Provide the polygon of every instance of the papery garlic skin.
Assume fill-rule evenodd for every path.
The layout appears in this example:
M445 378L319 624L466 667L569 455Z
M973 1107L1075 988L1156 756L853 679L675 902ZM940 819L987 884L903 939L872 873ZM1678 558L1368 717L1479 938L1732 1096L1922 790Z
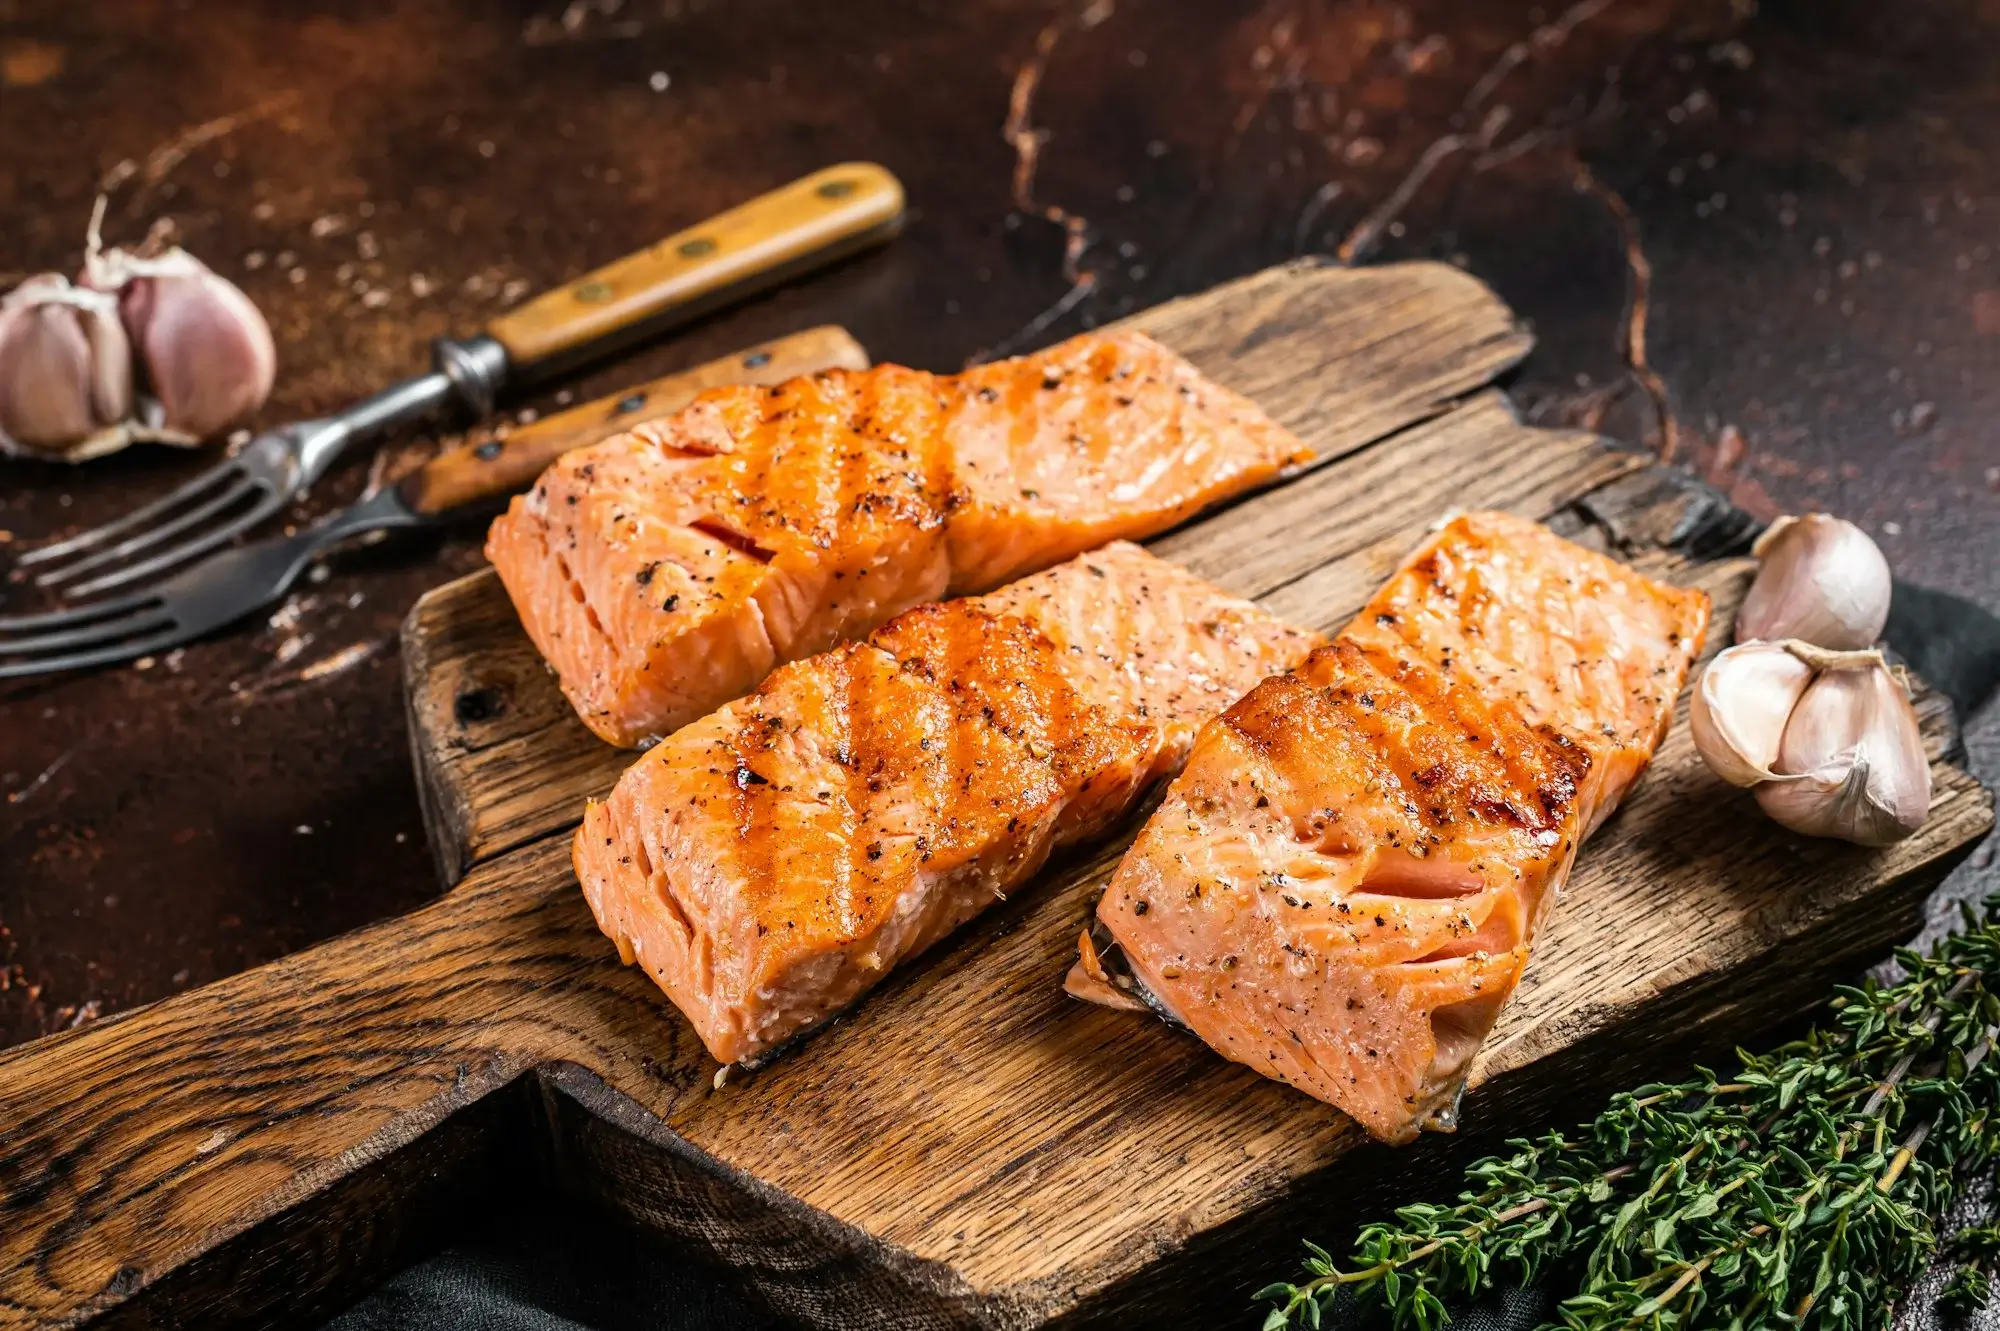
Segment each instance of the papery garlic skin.
M240 289L179 248L150 259L115 250L90 254L84 280L93 287L117 293L119 311L143 367L145 386L159 405L158 426L151 434L190 443L213 437L254 413L268 397L276 374L275 346L267 321Z
M105 294L73 286L59 274L42 274L29 279L0 299L0 452L78 461L123 447L127 440L121 425L132 406L132 350L119 318L116 301Z
M1814 677L1814 669L1782 643L1746 642L1724 650L1707 665L1697 681L1690 702L1690 729L1697 749L1707 766L1727 783L1748 788L1773 778L1788 717Z
M1756 788L1757 801L1772 818L1793 831L1878 847L1912 835L1929 816L1931 774L1918 722L1905 685L1876 652L1824 653L1814 679L1791 711L1775 766L1777 776Z
M1855 524L1824 514L1777 518L1756 542L1752 552L1762 561L1759 571L1736 617L1736 642L1794 638L1837 651L1870 648L1880 637L1888 617L1892 587L1889 564L1872 539Z

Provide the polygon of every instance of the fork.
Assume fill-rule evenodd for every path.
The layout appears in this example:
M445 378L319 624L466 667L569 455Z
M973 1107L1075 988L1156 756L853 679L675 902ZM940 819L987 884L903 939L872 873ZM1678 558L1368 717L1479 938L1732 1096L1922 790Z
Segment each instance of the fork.
M480 335L434 342L432 371L394 386L331 416L289 424L259 435L236 454L171 492L109 523L27 551L16 560L40 587L59 588L65 598L82 598L133 586L225 544L278 511L314 484L352 444L450 406L487 416L503 388L578 362L889 238L900 229L904 194L893 174L872 163L847 163L812 173L543 295L492 321Z
M0 618L0 679L38 675L116 662L178 647L263 608L280 599L317 555L370 532L443 523L492 498L523 488L555 457L642 423L676 413L703 390L728 384L771 384L829 368L866 369L867 354L843 329L829 326L806 330L558 413L500 438L470 442L448 451L403 479L302 531L224 550L143 590L49 614Z

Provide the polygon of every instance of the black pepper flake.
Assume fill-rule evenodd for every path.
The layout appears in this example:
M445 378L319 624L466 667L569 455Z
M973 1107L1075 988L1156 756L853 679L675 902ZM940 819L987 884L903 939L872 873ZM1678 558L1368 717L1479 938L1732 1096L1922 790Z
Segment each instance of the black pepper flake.
M677 593L668 596L662 604L662 610L669 613L676 610L680 599Z
M1133 909L1134 914L1141 916L1147 914L1150 908L1148 902L1142 900L1135 903Z

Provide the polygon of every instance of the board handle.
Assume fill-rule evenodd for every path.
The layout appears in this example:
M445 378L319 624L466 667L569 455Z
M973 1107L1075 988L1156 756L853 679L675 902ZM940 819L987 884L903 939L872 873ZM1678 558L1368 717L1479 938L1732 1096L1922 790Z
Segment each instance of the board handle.
M724 299L733 300L892 237L902 227L904 190L888 169L872 163L849 162L812 173L535 298L487 324L486 333L500 343L515 369L539 371L576 353L596 353L706 311Z
M415 513L433 515L524 489L554 460L572 450L594 444L640 424L678 413L703 391L734 384L768 385L833 368L859 370L868 368L868 354L845 329L830 325L806 330L599 398L516 429L504 437L488 437L449 449L398 483L404 501Z
M635 1013L664 1028L642 992L632 992L559 862L557 845L527 871L479 874L427 907L165 1001L0 1053L0 1327L76 1326L138 1297L248 1231L338 1187L551 1058L602 1066L607 1013ZM244 1309L179 1309L164 1322L141 1309L135 1324L214 1325ZM306 1300L309 1262L301 1259L278 1299ZM156 1292L167 1300L185 1298L184 1280ZM679 1037L670 1027L656 1043L666 1057ZM250 1243L288 1242L263 1229ZM326 1244L324 1233L297 1242Z

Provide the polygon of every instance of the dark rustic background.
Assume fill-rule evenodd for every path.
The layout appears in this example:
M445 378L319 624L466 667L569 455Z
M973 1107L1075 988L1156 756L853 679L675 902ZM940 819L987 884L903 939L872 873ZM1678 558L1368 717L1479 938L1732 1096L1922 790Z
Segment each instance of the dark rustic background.
M1389 3L962 0L952 3L606 0L58 4L0 0L0 286L43 268L75 269L93 196L110 190L110 240L133 242L157 224L243 286L273 319L282 373L264 422L322 410L423 367L428 337L471 328L531 293L817 166L857 156L885 162L909 187L912 223L893 248L719 318L517 408L540 411L815 321L845 322L877 356L941 369L1030 346L1301 253L1449 259L1489 281L1536 327L1540 348L1511 387L1530 418L1591 426L1689 465L1757 514L1824 506L1865 524L1903 579L2000 603L2000 5L1990 0L1585 0L1568 8L1459 0ZM411 907L435 892L405 748L394 630L419 592L478 565L477 531L345 556L265 621L157 660L0 694L0 1045L94 1020ZM81 468L0 462L0 553L115 512L170 485L200 460L147 449ZM411 435L342 469L295 521L427 457L440 440ZM1973 769L2000 777L2000 719L1990 707L1968 727ZM1953 881L1960 894L2000 884L1989 845Z

